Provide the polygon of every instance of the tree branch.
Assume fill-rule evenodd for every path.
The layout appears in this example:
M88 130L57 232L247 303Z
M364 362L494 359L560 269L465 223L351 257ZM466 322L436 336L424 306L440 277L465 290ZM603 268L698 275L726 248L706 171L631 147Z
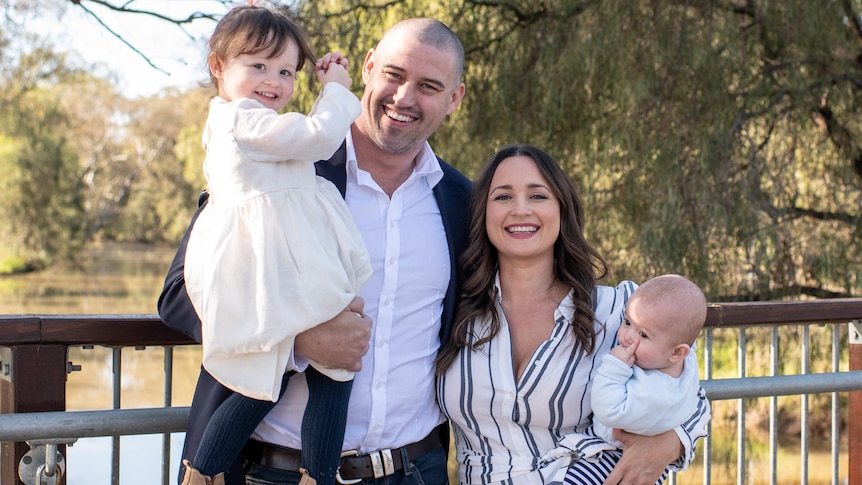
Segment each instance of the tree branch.
M128 41L124 37L109 26L92 10L88 8L88 4L100 6L112 11L131 14L141 15L176 25L188 38L194 38L185 30L184 26L199 20L207 20L216 21L220 18L221 14L196 11L184 17L174 18L152 10L132 8L136 0L131 0L118 4L104 0L68 0L76 7L80 8L97 22L109 33L129 48L153 68L165 74L171 74L153 63L147 55L142 52ZM212 0L222 5L227 5L231 0Z

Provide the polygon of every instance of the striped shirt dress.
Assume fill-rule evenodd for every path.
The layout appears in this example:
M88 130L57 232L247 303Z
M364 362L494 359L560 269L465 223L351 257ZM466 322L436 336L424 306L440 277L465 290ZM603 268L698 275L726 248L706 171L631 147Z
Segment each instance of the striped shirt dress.
M563 483L601 485L621 456L621 452L596 436L592 430L591 383L603 356L616 344L616 333L623 319L625 304L637 285L628 280L615 287L598 286L594 305L597 335L595 349L591 355L577 344L569 327L576 310L570 291L555 311L555 325L548 340L539 345L519 379L515 379L509 327L499 299L496 306L500 319L500 331L492 340L475 351L466 346L437 384L438 400L453 429L460 484L486 484L541 485ZM701 404L692 418L675 429L686 451L669 469L682 470L694 458L694 443L705 435L710 414L708 401L701 392ZM489 320L474 323L468 334L476 341L489 324Z

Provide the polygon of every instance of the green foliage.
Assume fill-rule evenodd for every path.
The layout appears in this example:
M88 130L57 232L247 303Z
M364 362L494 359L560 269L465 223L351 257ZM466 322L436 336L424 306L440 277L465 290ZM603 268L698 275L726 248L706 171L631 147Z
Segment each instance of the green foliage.
M508 0L489 2L469 0L366 2L327 0L319 2L282 2L306 28L318 54L338 48L348 56L356 94L362 93L360 70L365 55L389 26L406 17L429 16L442 20L461 37L467 53L465 101L430 140L438 154L471 177L493 151L512 143L533 143L553 154L573 178L588 208L587 235L612 264L611 282L624 279L642 280L661 272L682 272L699 283L712 301L860 295L862 211L862 66L856 26L847 19L860 18L862 2L752 1L746 3L608 0L603 2ZM6 93L41 92L27 96L3 95L0 156L17 185L2 194L8 199L34 192L23 173L55 180L63 190L63 209L52 209L64 229L39 229L58 238L175 242L183 233L202 185L200 131L206 115L206 93L168 93L135 103L121 98L106 82L68 68L63 57L35 42L26 56L12 57L0 33L0 72ZM320 89L316 78L308 71L299 78L291 110L308 111ZM72 92L86 93L86 108L70 102ZM29 130L9 131L19 112ZM43 254L55 252L42 237ZM67 92L63 104L52 97ZM46 89L63 82L68 88Z
M439 154L472 176L486 157L505 144L524 142L542 146L558 159L577 183L589 211L588 235L613 264L612 279L645 279L659 272L683 272L702 285L712 300L769 299L809 295L821 297L859 294L860 173L853 172L853 162L862 163L859 117L860 49L840 3L750 1L737 9L723 3L610 0L603 2L533 2L528 0L419 2L397 1L376 8L351 1L303 3L301 13L313 27L321 48L336 45L361 48L360 39L373 39L395 19L432 14L451 26L463 41L469 58L464 80L468 91L461 107L431 140ZM851 2L858 18L862 4Z

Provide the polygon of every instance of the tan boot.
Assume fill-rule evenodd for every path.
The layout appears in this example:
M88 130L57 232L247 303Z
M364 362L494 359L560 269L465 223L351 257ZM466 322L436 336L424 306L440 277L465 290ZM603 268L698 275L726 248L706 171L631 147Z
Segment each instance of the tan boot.
M181 485L225 485L224 473L220 473L213 477L203 476L197 469L193 468L188 460L183 460L183 465L187 468Z
M299 485L315 485L317 484L316 480L309 475L307 470L300 468L299 471L301 473L302 477L298 484Z

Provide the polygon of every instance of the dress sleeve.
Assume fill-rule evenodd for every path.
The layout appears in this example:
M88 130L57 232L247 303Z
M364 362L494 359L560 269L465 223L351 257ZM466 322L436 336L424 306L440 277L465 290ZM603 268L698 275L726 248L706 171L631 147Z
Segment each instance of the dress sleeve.
M257 161L272 162L288 160L315 161L329 158L342 144L352 123L361 112L361 106L357 97L346 88L336 83L330 83L324 86L308 115L295 112L279 114L251 100L241 100L235 107L234 137L239 148L244 154Z

